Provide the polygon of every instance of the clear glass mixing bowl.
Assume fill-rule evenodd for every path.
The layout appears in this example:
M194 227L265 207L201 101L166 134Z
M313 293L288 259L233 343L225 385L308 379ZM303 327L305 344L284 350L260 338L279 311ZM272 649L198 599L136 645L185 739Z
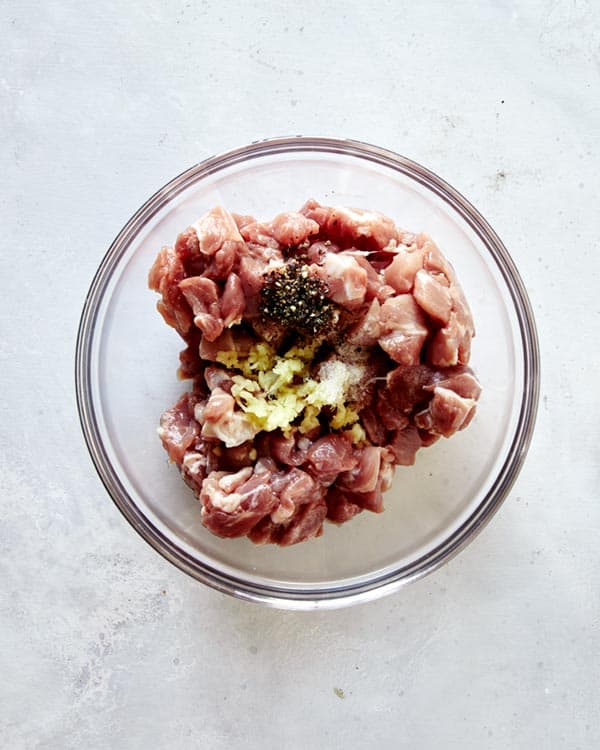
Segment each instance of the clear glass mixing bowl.
M100 265L86 299L80 325L76 356L77 398L82 427L94 464L111 497L128 521L158 552L190 575L225 593L274 606L302 609L334 607L378 597L436 569L462 548L490 519L508 493L524 460L535 420L539 382L539 355L533 315L522 281L506 249L484 218L452 187L424 167L387 150L354 141L293 136L259 142L204 161L167 183L136 212L114 241ZM213 205L221 204L233 211L267 219L284 210L297 209L310 197L326 203L376 209L392 217L401 228L429 233L454 265L473 312L477 330L471 363L484 387L475 420L465 431L419 452L415 466L397 469L394 485L386 495L383 515L364 513L340 527L327 523L322 537L288 548L254 545L246 539L224 540L211 535L200 523L200 505L167 459L156 433L160 415L187 387L175 377L181 341L155 311L156 295L147 289L147 273L161 245L173 243L177 234Z

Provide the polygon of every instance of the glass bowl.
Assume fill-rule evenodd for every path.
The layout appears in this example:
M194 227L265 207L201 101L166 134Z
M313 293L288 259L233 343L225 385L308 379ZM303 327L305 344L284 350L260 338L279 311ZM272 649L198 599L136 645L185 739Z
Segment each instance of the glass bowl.
M78 405L84 436L99 475L120 511L150 545L185 572L222 592L273 606L298 609L329 608L377 598L440 567L470 541L492 517L511 488L524 459L532 433L538 401L538 345L532 312L522 281L505 247L483 217L452 187L424 167L390 151L354 141L311 137L291 137L262 141L203 161L166 184L139 209L115 239L98 269L85 302L77 341L76 380ZM147 288L147 273L161 245L173 243L177 235L213 205L221 204L232 211L267 220L283 210L297 209L311 196L321 202L375 209L392 217L401 228L430 234L453 264L473 312L476 328L471 363L484 387L475 419L466 430L419 452L414 467L398 467L382 516L365 512L342 526L326 524L322 537L287 548L254 545L246 539L224 540L211 535L200 523L200 507L174 465L169 465L156 431L160 414L188 388L175 376L182 342L155 311L156 295Z

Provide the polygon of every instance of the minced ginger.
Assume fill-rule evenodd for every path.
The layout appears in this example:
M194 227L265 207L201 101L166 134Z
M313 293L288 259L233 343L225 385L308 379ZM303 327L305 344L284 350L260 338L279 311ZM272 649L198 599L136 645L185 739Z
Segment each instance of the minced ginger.
M352 386L359 382L363 369L358 365L348 364L338 360L332 360L321 363L315 377L310 375L310 370L318 345L294 346L280 356L267 342L260 342L252 346L247 355L241 355L233 351L218 353L217 360L229 369L238 370L241 374L234 374L231 394L239 406L261 430L269 432L280 428L286 436L292 431L292 423L299 419L298 430L305 434L319 425L318 416L325 407L330 411L329 424L336 430L348 428L355 443L363 442L365 435L364 430L358 422L360 416L348 398Z

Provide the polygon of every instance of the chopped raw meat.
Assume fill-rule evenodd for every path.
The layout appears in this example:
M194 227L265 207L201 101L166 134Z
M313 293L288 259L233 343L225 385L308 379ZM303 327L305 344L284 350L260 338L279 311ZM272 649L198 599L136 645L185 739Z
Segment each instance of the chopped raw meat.
M428 358L432 365L440 367L449 367L457 365L461 361L459 357L459 350L464 330L458 320L456 313L451 312L447 325L437 331L430 343L428 353Z
M299 432L295 431L288 437L284 436L279 430L267 436L269 454L277 461L282 464L292 466L299 466L305 462L307 457L307 451L311 444L310 440Z
M250 215L242 215L234 213L230 213L237 226L241 232L242 228L249 224L255 223L256 222L255 218Z
M236 274L232 273L228 278L220 302L220 313L226 328L232 325L241 323L243 313L245 309L245 299L240 279Z
M398 296L387 299L381 307L380 318L383 334L379 340L379 345L395 362L405 365L417 364L420 360L421 351L429 332L424 315L415 301L414 297L409 294L403 294Z
M259 302L259 294L263 284L263 275L266 270L266 263L259 258L245 255L240 258L239 271L239 276L245 300L245 311L247 316L257 314Z
M222 282L226 281L238 261L240 249L239 243L229 242L225 242L223 246L211 257L210 261L203 271L201 276L217 281Z
M272 228L270 225L255 221L244 225L240 231L243 238L247 243L251 243L258 248L269 248L275 250L279 250L279 242L275 239Z
M238 245L243 245L243 239L237 226L231 214L221 207L217 207L212 209L194 224L192 226L198 236L199 244L199 249L201 253L212 256L228 242L232 242Z
M476 403L474 399L464 398L448 388L437 386L434 390L434 395L426 410L415 415L415 425L433 434L445 437L449 437L462 428L470 421L471 415Z
M347 307L355 307L361 304L364 300L367 288L367 273L357 262L355 258L340 253L336 254L328 254L319 268L320 275L327 284L329 289L329 296L334 302Z
M199 241L196 231L191 226L177 237L174 247L175 254L182 263L188 264L192 261L199 260L200 256Z
M188 450L183 457L181 464L181 472L184 480L196 493L200 492L202 483L209 472L207 455L198 451Z
M426 271L437 273L444 275L449 282L455 282L455 275L452 267L433 242L424 234L421 238L421 247L424 260L423 265Z
M325 242L319 240L311 244L306 253L307 261L314 264L321 264L325 257L330 253L335 253L339 252L339 247L329 241Z
M387 431L392 431L404 429L409 423L409 418L406 412L401 410L398 406L388 388L383 388L378 391L376 399L376 408L378 417L383 428ZM409 412L414 404L411 404Z
M341 207L328 207L320 206L313 201L309 201L301 210L307 217L316 221L320 228L322 235L344 247L355 247L368 250L381 250L398 237L398 231L393 221L380 213L360 209Z
M388 430L383 423L379 414L370 406L361 411L360 416L362 424L366 432L367 437L372 444L377 446L381 446L386 444L388 434Z
M285 472L280 472L272 475L272 486L277 493L281 500L296 507L310 502L315 499L315 494L320 495L321 491L314 479L306 472L298 468L293 468Z
M481 392L481 387L474 375L467 367L457 367L445 371L440 379L436 378L434 387L443 387L451 390L458 394L459 396L477 401ZM426 386L426 388L432 388L432 386Z
M288 328L271 319L263 319L262 317L254 316L248 322L258 339L263 340L273 347L275 350L279 350L284 341L288 336Z
M358 347L371 347L375 346L382 333L382 328L381 315L380 311L381 307L377 299L373 299L365 315L349 331L347 340L351 344Z
M209 341L207 337L202 336L199 347L199 352L201 359L216 362L219 355L225 352L233 352L242 356L248 353L255 342L255 339L242 330L226 329L218 338L213 341Z
M186 336L188 346L179 353L180 366L178 372L179 379L192 379L201 375L205 366L205 362L200 358L199 349L201 334L199 330L193 328Z
M185 277L185 269L182 262L173 249L164 246L159 253L149 273L148 281L149 287L162 295L162 299L157 302L157 308L167 324L174 327L184 338L191 326L193 318L192 312L183 295L178 285Z
M166 449L171 460L178 463L182 461L186 451L194 442L200 431L200 426L194 417L194 408L195 398L190 394L184 394L175 405L163 413L160 422L159 435Z
M327 506L324 499L320 498L318 501L306 504L300 507L291 521L284 529L277 542L283 546L291 545L320 535L327 512Z
M383 402L388 405L390 409L396 410L405 415L410 414L415 406L427 401L432 397L427 388L435 381L435 372L429 367L425 365L416 365L412 366L400 366L388 373L386 380L386 387L381 391Z
M201 277L189 277L179 282L179 287L193 311L194 315L194 323L202 332L207 341L213 341L223 332L223 322L220 316L219 303L219 291L215 282L207 278Z
M179 332L186 344L180 355L180 377L192 379L192 388L161 416L159 432L163 445L202 505L201 520L208 530L221 537L247 536L255 544L289 545L321 536L325 519L340 525L363 511L382 513L384 495L391 485L395 467L413 465L418 450L465 428L473 418L481 387L468 365L474 328L469 308L452 266L428 236L398 229L392 220L373 211L320 205L309 200L299 212L283 212L267 223L215 207L177 237L174 248L162 247L149 273L149 286L161 295L157 306L165 321Z
M347 491L346 496L348 500L362 509L375 513L381 513L383 510L383 493L378 482L378 486L373 490L366 492L353 492Z
M396 463L403 466L409 466L414 464L417 452L422 445L422 440L416 427L410 425L402 429L395 432L388 446L394 457Z
M246 441L253 439L260 430L245 413L236 409L235 399L228 393L217 386L212 392L206 405L196 407L195 414L197 421L202 424L202 437L209 439L218 439L228 448L239 446Z
M435 277L424 270L419 270L416 275L414 281L414 298L420 307L433 319L443 325L448 323L452 306L452 300L449 287L441 284Z
M327 507L327 518L334 523L341 524L349 520L362 511L362 507L350 501L345 494L335 486L330 488L326 497Z
M202 521L207 528L222 537L236 537L246 535L264 517L271 514L279 504L279 499L274 493L263 475L255 473L244 482L246 469L242 469L235 476L226 472L214 471L203 481L200 496L202 504ZM240 478L241 484L228 481L232 476ZM224 479L227 484L223 486Z
M347 471L343 472L338 476L337 485L339 488L361 493L373 491L376 487L380 469L382 452L386 449L370 446L365 446L357 451L358 455L357 457L358 461L355 467Z
M384 270L383 275L386 284L390 285L397 293L409 293L413 288L416 274L423 268L423 251L415 246L407 248L399 247L397 253L388 267Z
M208 387L211 392L217 388L221 389L227 393L231 393L231 387L233 382L231 374L223 368L212 365L207 365L204 371L204 377Z
M284 246L296 246L302 243L310 236L319 233L319 224L298 212L289 212L280 214L272 221L272 229L273 235L277 242Z
M339 255L353 257L358 264L367 274L366 283L365 301L368 302L377 297L381 292L383 285L382 277L365 256L365 253L358 251L343 251Z
M312 444L307 453L307 460L309 469L322 485L327 486L334 482L339 473L352 469L357 464L357 459L353 453L351 440L344 434L331 434L320 438Z

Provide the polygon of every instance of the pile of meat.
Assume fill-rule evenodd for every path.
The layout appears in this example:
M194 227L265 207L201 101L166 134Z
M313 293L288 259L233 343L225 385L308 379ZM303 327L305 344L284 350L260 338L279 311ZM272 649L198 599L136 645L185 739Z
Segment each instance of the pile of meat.
M159 433L166 451L200 500L203 525L221 537L247 536L254 542L288 545L321 535L325 519L341 524L364 510L382 512L382 494L390 487L395 465L411 466L419 449L468 426L474 414L481 387L468 365L474 328L470 311L451 265L428 236L399 230L391 219L372 211L322 206L311 199L297 212L283 213L266 223L216 207L179 235L173 247L163 247L149 274L149 286L161 295L157 306L165 321L177 330L187 345L180 355L180 378L193 380L191 388L161 419ZM359 420L338 430L331 426L329 409L323 407L313 428L300 430L300 418L284 429L262 430L231 393L237 369L224 363L223 352L243 358L260 341L280 353L308 342L317 347L312 371L316 377L323 362L338 362L359 372L345 396ZM309 280L321 294L314 297L314 309L299 308L290 314L293 296L285 307L265 303L265 289L283 270Z

